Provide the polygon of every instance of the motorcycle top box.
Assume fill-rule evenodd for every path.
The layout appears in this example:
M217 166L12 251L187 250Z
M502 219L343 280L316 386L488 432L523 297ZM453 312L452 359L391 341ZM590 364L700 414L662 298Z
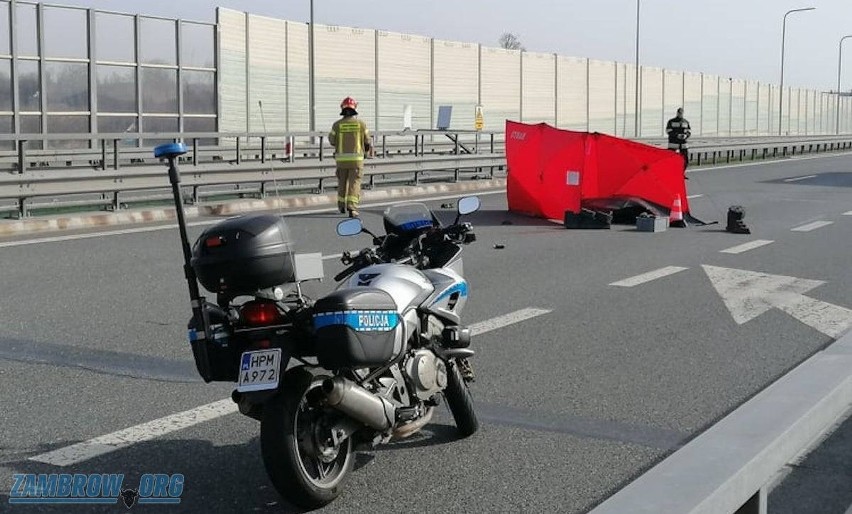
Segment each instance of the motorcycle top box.
M293 263L293 245L286 222L279 216L261 214L240 216L223 221L205 230L194 245L191 265L202 285L211 292L231 296L248 295L264 289L296 281Z

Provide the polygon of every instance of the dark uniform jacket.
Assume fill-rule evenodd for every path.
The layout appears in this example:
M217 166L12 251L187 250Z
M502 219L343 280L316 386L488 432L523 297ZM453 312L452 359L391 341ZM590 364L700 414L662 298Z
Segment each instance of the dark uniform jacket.
M668 135L668 149L684 149L688 148L687 141L691 134L691 128L689 122L684 118L678 118L676 117L669 120L666 127L666 132Z

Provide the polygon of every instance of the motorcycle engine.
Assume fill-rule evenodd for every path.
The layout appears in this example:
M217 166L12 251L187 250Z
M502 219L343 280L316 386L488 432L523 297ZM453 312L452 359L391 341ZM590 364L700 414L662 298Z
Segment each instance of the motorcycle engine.
M415 388L415 395L422 400L426 400L445 389L447 384L447 371L445 363L435 355L432 351L423 349L413 351L405 363L405 371Z

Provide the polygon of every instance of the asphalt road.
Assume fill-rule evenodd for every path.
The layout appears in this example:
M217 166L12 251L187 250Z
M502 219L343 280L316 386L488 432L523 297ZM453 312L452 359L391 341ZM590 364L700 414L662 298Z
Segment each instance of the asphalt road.
M475 337L477 382L472 386L482 422L481 432L467 440L455 440L450 416L445 412L413 439L361 454L345 493L325 511L413 512L466 511L584 512L834 339L777 308L738 324L702 266L714 266L735 283L738 269L826 282L805 293L813 299L852 309L852 275L848 270L852 220L852 168L852 155L696 171L688 183L692 214L721 224L648 234L620 225L609 231L569 231L554 223L508 214L504 194L483 195L483 210L470 217L480 241L465 250L465 270L472 289L465 316L470 324L531 307L551 312ZM231 390L226 384L204 385L195 375L184 329L189 313L176 229L167 229L30 244L25 237L0 241L2 295L0 311L0 495L8 495L12 473L124 473L130 485L143 473L184 473L187 483L178 512L292 512L269 485L259 454L258 423L232 413L63 467L34 462L30 457L226 398ZM369 244L368 237L339 239L334 230L339 214L318 213L287 218L299 251L330 255ZM744 205L751 236L724 233L724 213L729 205ZM684 270L630 287L611 284L672 265ZM0 504L12 511L75 512L74 507L10 507L3 497ZM381 206L362 209L366 226L380 229ZM739 254L720 252L757 239L773 242ZM306 288L317 296L332 288L331 280ZM832 223L806 231L791 230L819 220ZM343 266L328 258L325 273L330 277ZM76 509L115 512L117 506ZM429 204L450 216L440 199Z

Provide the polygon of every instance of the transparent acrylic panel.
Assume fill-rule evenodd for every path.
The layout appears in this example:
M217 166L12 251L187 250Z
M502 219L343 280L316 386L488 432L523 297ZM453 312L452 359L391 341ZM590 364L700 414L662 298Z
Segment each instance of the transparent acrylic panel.
M45 65L45 80L48 112L89 111L88 65L83 63L48 62Z
M39 70L37 61L30 61L18 60L18 92L21 111L41 111L40 93Z
M89 116L61 115L49 115L47 118L47 132L50 134L87 134L90 132L89 127ZM47 144L52 148L85 148L89 147L89 139L72 140L50 141Z
M216 114L215 80L215 72L191 71L182 71L181 76L183 92L184 106L184 112L188 114Z
M0 116L0 134L12 134L14 130L13 116L8 115ZM10 141L0 141L0 150L14 150L14 142ZM0 8L2 7L2 3L0 3Z
M9 11L9 2L0 2L0 36L0 55L10 55L11 51L9 41L10 28Z
M157 68L142 68L142 108L144 113L177 113L178 109L177 92L177 70Z
M124 133L129 134L127 138L121 141L121 146L136 146L137 140L132 137L133 133L138 132L138 124L137 117L133 116L97 116L98 132L104 134L119 134Z
M134 67L97 65L97 88L98 112L136 112L136 76Z
M184 133L213 132L217 132L217 122L216 118L204 118L184 117ZM214 138L208 138L204 139L199 139L199 145L216 145L218 141ZM187 145L191 145L192 141L187 139L185 142Z
M42 134L41 118L39 115L23 115L20 120L20 134ZM27 141L26 148L31 149L42 149L44 145L39 141Z
M11 59L0 59L0 111L11 111L13 107L12 102L11 67ZM4 4L0 3L0 8L2 8Z
M83 10L57 7L44 7L43 11L44 15L44 32L45 56L55 58L88 58L88 48L87 33L88 27L87 12Z
M182 23L181 30L181 66L188 67L202 67L215 68L214 53L214 33L215 27L208 25L202 25L191 23Z
M165 64L172 65L176 64L176 27L175 22L165 20L142 18L140 22L141 36L141 54L140 58L141 62L149 64Z
M146 133L175 133L179 131L178 117L143 117L143 131ZM172 139L148 139L143 141L143 146L155 146L162 143L172 142Z
M134 35L135 30L134 19L130 16L101 13L97 13L95 17L96 51L96 60L101 61L124 62L130 63L135 62Z
M35 5L23 4L17 4L16 21L16 30L17 50L18 56L38 56L37 21Z

